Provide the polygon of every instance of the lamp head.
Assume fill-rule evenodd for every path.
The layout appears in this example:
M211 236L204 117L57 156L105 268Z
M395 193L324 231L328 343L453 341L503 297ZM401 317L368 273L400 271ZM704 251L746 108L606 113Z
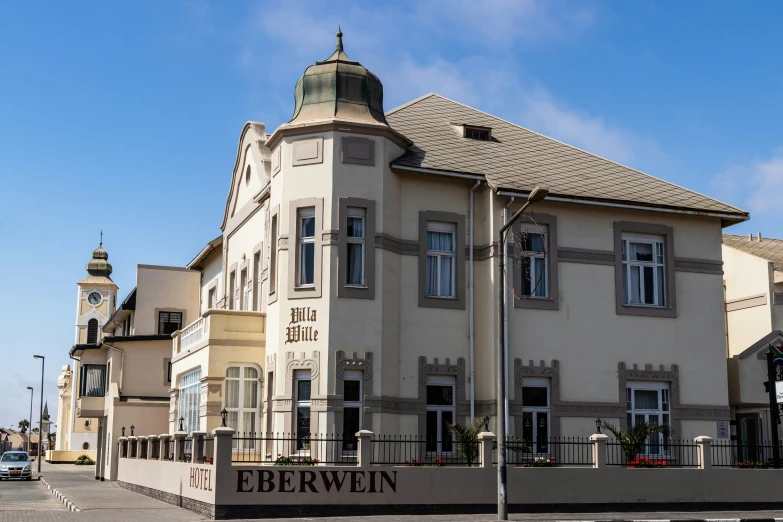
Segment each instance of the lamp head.
M32 391L34 388L29 386L28 385L27 389Z
M541 188L540 186L536 186L530 193L528 196L528 201L531 203L537 203L543 200L548 196L549 192L547 188Z
M602 422L600 418L596 418L595 422L597 430L597 433L601 434L601 430Z

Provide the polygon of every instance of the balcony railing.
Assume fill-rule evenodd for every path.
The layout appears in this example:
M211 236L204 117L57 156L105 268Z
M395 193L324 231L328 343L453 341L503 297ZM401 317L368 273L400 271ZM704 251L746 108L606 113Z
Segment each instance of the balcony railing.
M180 349L186 349L198 342L204 337L205 326L206 318L201 317L183 329L181 333Z

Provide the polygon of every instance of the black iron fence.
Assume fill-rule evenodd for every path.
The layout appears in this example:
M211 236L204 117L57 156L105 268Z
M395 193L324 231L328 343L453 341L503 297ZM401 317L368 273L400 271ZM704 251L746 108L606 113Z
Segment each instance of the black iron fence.
M392 435L388 436L378 435L371 440L371 464L438 467L443 466L480 466L481 442L461 443L457 442L452 439L438 440L421 436Z
M508 466L529 467L584 466L593 466L593 444L588 438L576 437L553 437L548 439L528 441L523 439L511 438L506 442L507 456L506 460ZM497 443L493 449L493 464L497 464Z
M233 437L232 446L232 462L253 463L267 463L279 465L310 465L325 464L356 465L358 461L358 446L355 436L312 434L308 435L300 434L271 433L265 434L252 432L238 434Z
M199 463L214 464L214 437L206 437L203 439L202 454L198 458Z
M154 441L150 441L149 458L155 460L159 459L160 455L160 442L156 440L152 440Z
M700 466L698 446L694 441L689 440L661 439L650 441L640 444L632 444L611 439L606 445L607 451L607 466L621 466L635 468L695 468Z
M188 462L192 462L193 458L193 439L190 435L182 440L182 448L180 458L181 461Z
M163 452L162 456L163 460L167 460L172 461L174 460L174 441L170 438L166 438L162 445L163 447Z
M716 467L729 467L747 469L774 468L773 451L773 442L763 440L753 441L717 440L712 442L712 465ZM783 455L783 446L781 446L780 455Z
M142 439L144 440L141 440L141 448L140 455L138 455L142 458L149 458L148 449L148 442L146 439Z

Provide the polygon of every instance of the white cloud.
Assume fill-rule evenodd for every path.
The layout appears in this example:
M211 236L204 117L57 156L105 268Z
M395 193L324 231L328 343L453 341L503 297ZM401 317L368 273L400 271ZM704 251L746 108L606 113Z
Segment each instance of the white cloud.
M752 213L764 214L779 209L777 195L783 192L783 148L776 150L768 159L757 159L746 165L734 165L726 168L715 176L711 181L711 187L722 196L720 197L743 201Z

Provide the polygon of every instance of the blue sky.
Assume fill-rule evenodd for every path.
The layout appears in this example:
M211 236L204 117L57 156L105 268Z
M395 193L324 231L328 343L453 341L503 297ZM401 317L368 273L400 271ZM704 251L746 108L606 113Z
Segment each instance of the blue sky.
M27 416L29 396L25 386L40 386L40 368L32 353L47 355L46 397L56 410L56 376L73 341L75 290L102 228L122 298L134 285L136 263L184 265L219 231L239 134L245 120L264 121L270 130L291 118L294 83L307 66L330 55L338 22L342 24L346 53L376 73L384 83L387 110L428 92L436 92L550 136L748 210L753 220L728 231L783 238L783 228L774 202L783 189L783 102L783 72L779 66L783 4L776 2L601 2L428 0L405 2L224 2L178 1L5 3L0 12L0 268L3 277L0 322L5 343L0 348L4 377L0 405L0 426L8 426Z

